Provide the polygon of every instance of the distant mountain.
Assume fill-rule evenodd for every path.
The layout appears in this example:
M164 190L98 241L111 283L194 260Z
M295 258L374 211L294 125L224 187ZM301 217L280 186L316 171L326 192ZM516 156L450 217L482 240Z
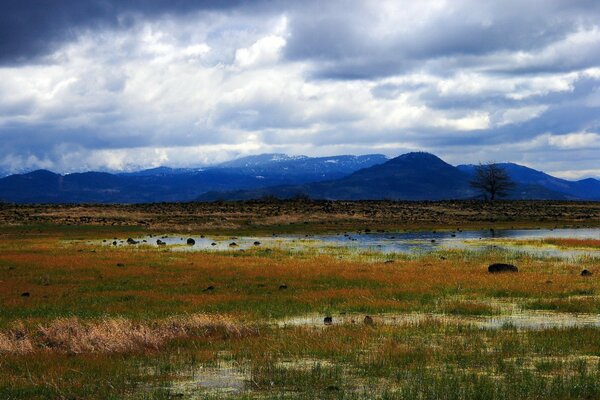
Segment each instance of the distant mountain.
M592 178L585 179L577 181L570 181L552 176L543 172L517 164L511 163L499 163L500 166L506 170L509 175L515 182L526 185L538 185L554 192L558 192L564 194L568 198L590 200L600 200L600 181ZM460 165L457 168L470 175L474 174L475 165Z
M340 178L360 169L366 168L375 165L384 163L389 160L386 156L378 154L365 155L359 156L348 155L325 157L288 156L284 154L261 154L263 155L245 157L217 165L213 168L241 169L247 173L262 176L270 176L274 174L280 174L285 175L288 179L292 177L302 177L302 182L311 182L320 180Z
M478 194L470 188L469 183L474 170L472 165L452 166L430 153L416 152L402 155L390 160L381 155L318 157L290 156L282 154L266 154L248 157L204 168L178 168L160 167L134 172L114 174L103 172L87 172L62 175L43 170L0 178L0 199L12 202L29 203L128 203L231 199L252 199L270 196L289 198L300 195L321 199L339 199L358 200L366 199L431 200L476 198ZM509 199L600 200L600 181L591 178L573 182L562 179L516 164L501 164L518 184Z
M383 155L358 156L341 156L321 158L263 155L251 158L238 164L232 163L199 169L195 169L160 167L136 172L115 174L100 172L77 173L62 175L43 170L13 175L0 179L0 198L7 201L26 203L71 203L82 202L105 203L129 203L175 201L191 201L207 191L226 191L256 188L286 184L299 184L342 177L366 166L370 166L388 160Z
M309 159L309 157L301 155L299 156L290 156L280 153L266 153L268 154L253 155L240 158L218 164L217 167L230 168L245 168L260 167L277 163Z
M118 175L125 176L166 176L184 174L190 174L202 171L202 168L172 168L164 166L132 172L118 173Z
M478 194L469 187L470 174L445 162L433 154L421 152L414 152L399 156L384 163L357 171L346 177L327 181L296 185L286 185L223 193L210 192L199 197L200 201L254 199L269 196L281 198L289 198L300 195L318 199L345 200L387 199L394 200L431 200L475 198ZM536 184L518 184L509 198L520 199L550 199L565 200L569 197Z
M9 201L23 203L77 203L81 202L102 203L129 203L175 201L190 201L208 190L230 190L242 188L246 189L255 188L265 184L280 184L278 180L266 180L241 174L237 171L204 171L193 173L149 175L127 175L92 172L61 175L41 170L25 174L11 176L0 179L0 197Z

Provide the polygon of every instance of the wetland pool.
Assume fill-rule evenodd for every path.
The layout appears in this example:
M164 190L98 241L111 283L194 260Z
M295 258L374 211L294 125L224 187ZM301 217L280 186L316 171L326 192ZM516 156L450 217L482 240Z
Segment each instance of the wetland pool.
M568 229L527 229L432 231L404 232L347 232L338 234L300 235L280 235L247 237L208 237L195 235L187 236L174 235L148 236L127 241L122 239L104 240L103 245L122 246L147 246L168 248L177 251L237 251L255 248L270 248L291 251L300 251L310 249L324 250L340 248L360 252L373 252L387 254L419 254L451 249L478 250L502 250L544 257L572 258L583 257L600 257L600 248L566 248L549 245L515 244L519 241L539 240L551 238L556 239L587 239L600 240L600 228L570 228ZM192 245L186 244L189 237L195 241Z

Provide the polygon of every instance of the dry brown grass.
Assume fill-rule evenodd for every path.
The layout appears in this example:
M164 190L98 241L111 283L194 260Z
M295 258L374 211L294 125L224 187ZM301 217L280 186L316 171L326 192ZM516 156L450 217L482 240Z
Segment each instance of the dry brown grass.
M34 351L55 351L75 354L88 353L121 353L147 349L156 350L170 340L179 338L206 337L217 335L229 337L243 337L257 333L256 329L239 323L227 316L217 315L195 314L191 315L173 317L149 323L137 322L123 318L108 318L92 321L83 321L77 318L59 318L45 325L40 325L32 329L27 329L22 323L18 323L5 332L0 332L0 353L26 353Z
M435 228L448 229L463 228L563 226L600 226L600 202L516 201L492 202L470 201L414 202L371 201L281 201L271 202L249 201L245 202L185 203L169 203L122 205L0 205L0 226L16 225L20 226L46 224L71 226L140 227L153 230L186 231L223 231L242 230L251 232L288 231L292 232L337 231L364 229L428 229Z

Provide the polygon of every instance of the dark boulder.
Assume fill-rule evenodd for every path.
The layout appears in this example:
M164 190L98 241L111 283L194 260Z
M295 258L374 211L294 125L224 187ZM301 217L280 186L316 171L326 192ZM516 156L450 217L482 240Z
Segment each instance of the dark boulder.
M330 316L326 316L324 319L324 324L327 325L332 325L333 323L333 318Z
M518 268L515 266L511 264L499 263L495 263L490 265L489 264L488 271L490 273L495 273L514 272L518 272Z
M283 284L279 286L279 290L284 290L288 288L289 287L285 284Z
M372 317L368 315L367 314L364 318L363 323L366 325L374 325L374 321Z
M21 292L21 297L30 297L30 293L28 292L23 292L22 294Z
M212 286L209 286L202 290L202 292L210 292L214 291L215 287L211 285Z
M195 245L195 240L192 238L188 238L186 242L188 244L186 245L191 245L191 246Z
M259 246L261 243L258 241L254 241L254 246Z
M593 275L592 274L592 272L586 269L583 269L580 274L580 275L585 277Z

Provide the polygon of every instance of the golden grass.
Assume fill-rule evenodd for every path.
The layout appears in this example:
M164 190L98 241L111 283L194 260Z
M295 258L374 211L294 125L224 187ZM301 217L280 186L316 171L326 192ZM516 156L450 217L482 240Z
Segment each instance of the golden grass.
M63 352L75 354L90 353L121 353L147 349L156 350L170 340L179 338L206 337L217 334L229 337L242 337L257 333L256 329L240 324L228 316L218 315L192 314L194 315L178 316L148 323L136 322L123 318L105 318L95 321L83 321L77 318L59 318L45 325L39 325L33 329L28 329L20 322L6 332L0 332L0 353L26 353L43 350Z

